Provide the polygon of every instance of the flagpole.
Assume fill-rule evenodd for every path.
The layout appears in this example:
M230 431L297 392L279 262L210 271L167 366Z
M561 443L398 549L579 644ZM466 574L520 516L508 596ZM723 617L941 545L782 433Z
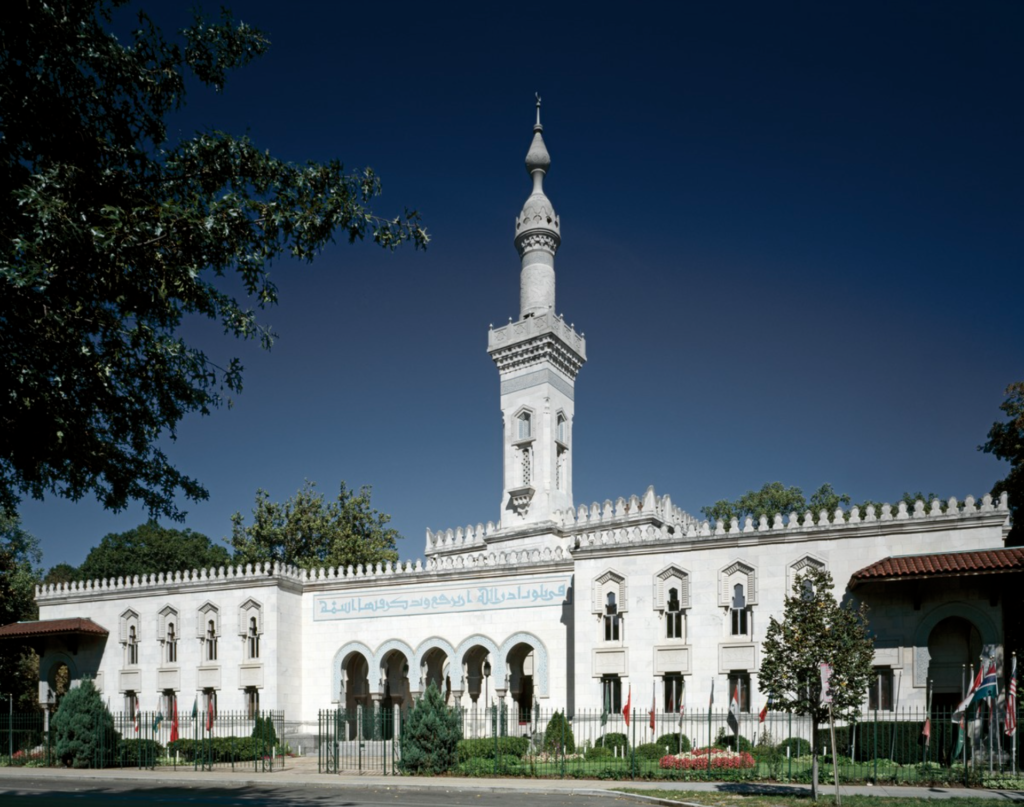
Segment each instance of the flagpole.
M714 681L714 677L711 678L711 692L709 700L708 715L708 741L707 745L708 753L708 760L707 767L709 779L710 778L711 764L711 748L712 742L711 738L712 726L712 713L713 703Z
M902 668L898 674L897 689L896 698L894 706L894 716L891 746L890 759L894 760L894 753L896 730L899 721L898 716L898 707L901 690Z
M1011 689L1012 701L1011 707L1013 716L1012 751L1012 771L1015 777L1017 773L1017 739L1018 735L1017 714L1017 682L1016 678L1017 666L1017 659L1015 651L1012 655Z

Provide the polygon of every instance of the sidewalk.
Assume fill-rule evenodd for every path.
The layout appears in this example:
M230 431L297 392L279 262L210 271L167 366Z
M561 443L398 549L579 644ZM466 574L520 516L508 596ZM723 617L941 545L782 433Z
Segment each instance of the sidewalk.
M42 777L90 782L100 787L103 781L131 781L154 786L185 785L191 787L204 785L215 787L241 786L331 789L335 788L384 789L434 789L481 792L510 791L615 797L623 795L611 792L624 788L635 790L666 790L735 793L772 792L787 793L810 791L810 785L710 782L668 782L559 779L435 777L340 774L318 774L314 757L289 760L290 768L272 773L260 773L228 770L198 771L188 768L75 770L71 769L9 767L0 768L0 790L6 779ZM1024 804L1024 791L1006 791L978 789L876 786L840 786L842 796L856 795L945 799L954 797L1000 799ZM826 799L835 791L824 784L819 791ZM650 798L637 799L662 804L679 804Z

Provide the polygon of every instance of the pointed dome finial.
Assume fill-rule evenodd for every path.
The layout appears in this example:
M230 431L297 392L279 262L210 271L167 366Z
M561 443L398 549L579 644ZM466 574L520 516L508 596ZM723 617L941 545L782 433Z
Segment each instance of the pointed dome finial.
M534 134L532 142L526 158L526 170L535 177L535 193L540 191L540 183L544 173L550 168L550 157L547 151L542 135L543 128L540 121L540 115L541 97L536 92L537 121L533 128ZM535 174L538 170L541 174Z

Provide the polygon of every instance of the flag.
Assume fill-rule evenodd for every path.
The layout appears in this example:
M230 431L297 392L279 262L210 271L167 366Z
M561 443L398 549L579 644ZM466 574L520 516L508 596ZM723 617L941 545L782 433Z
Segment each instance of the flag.
M732 730L734 734L738 734L739 728L739 717L740 713L739 696L739 688L738 684L734 689L730 703L727 719L727 723Z
M141 716L140 712L138 696L135 697L134 712L134 731L139 734L140 726L140 720Z
M714 679L712 679L711 686L710 696L709 701L709 711L713 707L714 699Z
M819 666L821 678L820 703L823 705L832 703L831 679L832 675L832 666L826 662L821 662Z
M683 685L682 690L679 695L679 723L680 733L682 730L683 722L685 711L685 685Z
M649 725L652 732L654 732L656 724L655 718L656 708L656 687L652 689L652 705L649 714Z
M623 714L625 722L626 727L628 730L630 721L631 699L631 685L629 686L627 701L623 709Z
M600 723L602 727L606 726L608 719L610 710L608 689L611 684L604 684L603 688L604 692L603 707L601 715L601 721Z
M211 732L214 722L214 697L211 693L208 700L208 704L206 724L206 730Z
M1009 679L1007 693L1005 700L1005 708L1004 729L1006 736L1013 736L1016 731L1017 701L1017 680L1016 682L1017 660L1016 655L1013 655L1011 674Z
M958 733L955 747L951 756L954 761L958 759L963 749L965 732L964 731L964 723L961 718L958 725Z
M765 721L771 705L771 695L769 695L768 699L759 714L759 723L763 723Z
M997 673L995 663L993 659L989 664L980 686L975 693L975 702L979 702L983 700L991 700L996 698L997 694Z
M974 698L976 692L981 685L983 677L983 667L980 665L976 676L969 688L966 695L954 712L952 718L952 722L960 725L962 730L965 715Z
M194 700L193 708L191 715L193 721L197 720L198 714L198 709L197 705L198 701L197 696Z
M178 714L176 697L174 697L172 706L173 710L170 737L170 743L179 740L178 729L179 726L178 721Z
M918 739L918 744L926 749L929 747L931 730L930 719L930 714L924 722L921 733Z
M152 732L155 734L158 730L160 724L163 720L162 712L158 712L154 717L152 725Z

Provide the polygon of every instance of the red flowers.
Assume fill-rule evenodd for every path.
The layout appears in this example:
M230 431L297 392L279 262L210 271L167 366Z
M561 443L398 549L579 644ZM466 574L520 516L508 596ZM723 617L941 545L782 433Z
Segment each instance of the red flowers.
M711 769L745 769L755 767L756 763L752 756L746 751L737 753L727 749L706 747L696 749L686 753L665 756L660 761L660 767L667 769L697 770L709 768L709 756Z

